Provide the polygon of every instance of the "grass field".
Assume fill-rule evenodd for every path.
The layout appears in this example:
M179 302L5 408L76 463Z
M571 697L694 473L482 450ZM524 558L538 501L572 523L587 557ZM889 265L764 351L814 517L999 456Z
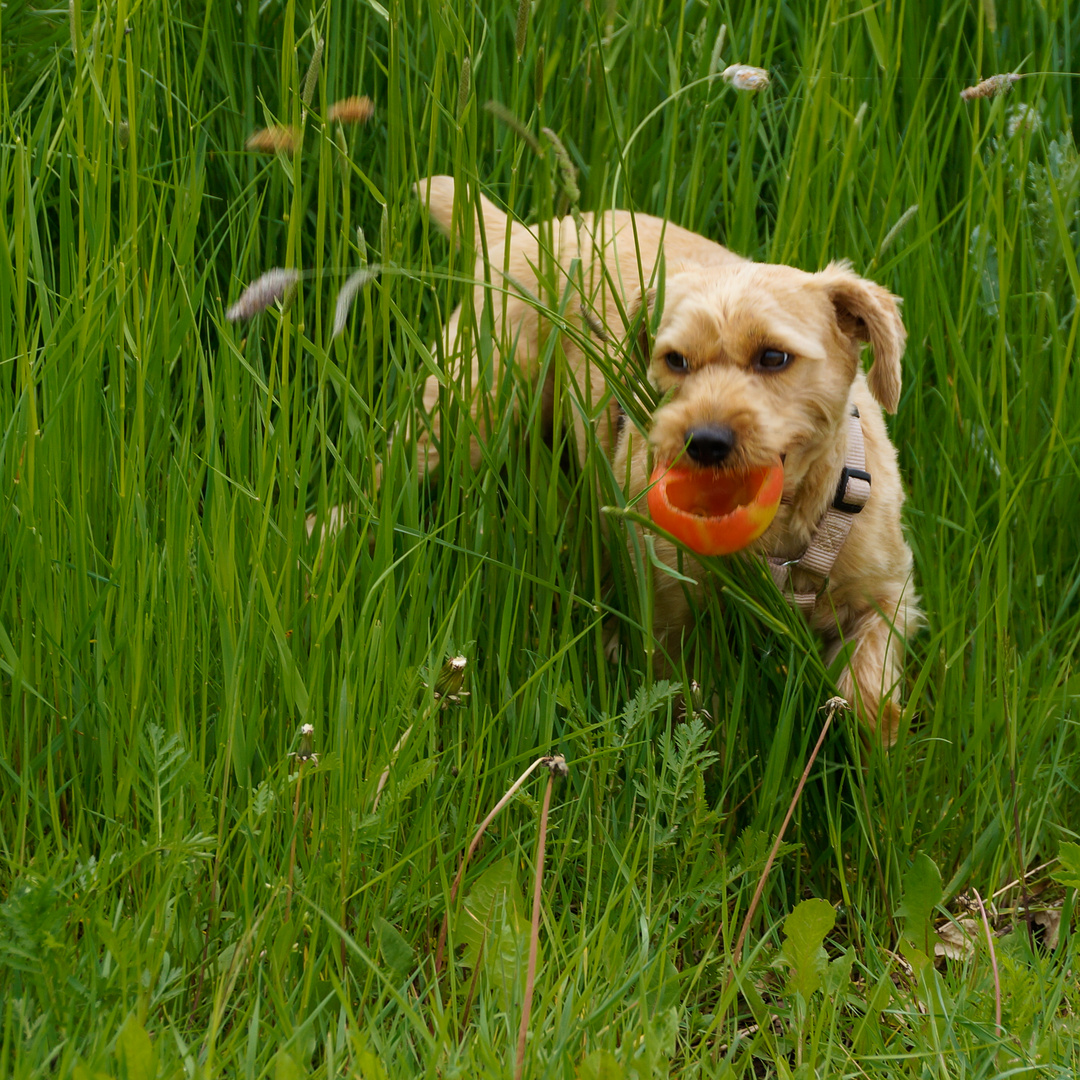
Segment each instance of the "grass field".
M539 836L546 840L539 909L539 961L523 1065L527 1077L1074 1077L1080 1070L1080 948L1071 927L1080 872L1080 380L1076 379L1080 165L1073 134L1080 84L1080 9L1061 0L736 4L643 0L352 2L34 4L13 0L0 15L0 1076L502 1077L516 1072ZM418 485L408 438L441 324L464 293L473 261L426 226L410 187L440 171L471 182L530 222L571 211L574 194L546 128L575 166L581 210L618 206L664 215L750 256L816 270L840 256L902 296L909 335L902 400L891 426L909 489L907 525L929 624L913 646L905 734L892 752L861 752L855 721L838 714L813 765L741 948L738 934L823 723L832 687L812 638L757 568L734 559L715 567L725 616L700 620L698 657L667 683L652 676L649 588L622 539L621 493L594 447L581 471L540 440L528 386L498 386L485 468L471 472L461 387L448 384L440 480ZM452 883L478 824L530 762L555 752L569 764L540 829L548 772L534 772L488 829L451 901ZM244 288L272 266L303 271L291 299L244 322L225 318ZM378 264L335 338L335 299L352 271ZM717 75L735 61L768 69L767 90L740 93ZM319 551L304 518L351 506L347 527ZM459 653L469 662L457 702L434 696L443 663ZM1026 73L1005 95L962 101L962 88L1013 70ZM366 124L328 120L331 104L355 94L375 102ZM245 150L248 136L276 124L297 130L278 153ZM696 679L709 709L684 716L678 701ZM960 940L934 965L935 925ZM624 645L615 665L602 648L614 622ZM449 909L449 945L438 969L435 942ZM298 758L305 723L317 757ZM468 326L483 352L491 330Z

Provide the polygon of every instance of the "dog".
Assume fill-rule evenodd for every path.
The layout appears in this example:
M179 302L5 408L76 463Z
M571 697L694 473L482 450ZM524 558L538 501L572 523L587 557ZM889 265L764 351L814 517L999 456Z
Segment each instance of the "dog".
M486 429L482 387L511 362L530 383L538 383L553 326L536 299L544 290L562 300L561 347L578 402L572 410L579 454L589 438L598 438L631 502L649 489L655 463L685 462L691 469L744 471L778 459L783 463L783 498L770 526L747 550L766 557L777 585L823 640L827 664L846 651L837 689L886 747L894 742L901 717L900 686L906 642L924 622L912 581L912 555L900 525L904 492L882 411L896 412L901 388L901 360L907 338L896 296L836 261L817 273L750 261L697 234L651 216L620 211L573 216L532 227L511 219L484 196L472 192L461 208L480 207L472 226L478 255L473 306L478 315L487 303L494 329L490 371L484 371L475 349L462 356L458 330L461 306L450 317L443 339L453 378L460 380L471 362L472 464L479 468ZM622 350L643 349L656 402L647 436L630 422L608 387L595 357L625 333ZM671 641L693 618L685 580L656 570L654 633ZM438 465L440 380L430 376L422 398L430 421L416 433L417 466L423 475ZM454 229L455 182L450 176L433 176L415 185L431 219L449 237ZM665 565L677 566L677 546L659 534L654 546ZM554 394L551 374L540 389L545 423L553 423ZM860 353L869 342L874 362L864 374Z

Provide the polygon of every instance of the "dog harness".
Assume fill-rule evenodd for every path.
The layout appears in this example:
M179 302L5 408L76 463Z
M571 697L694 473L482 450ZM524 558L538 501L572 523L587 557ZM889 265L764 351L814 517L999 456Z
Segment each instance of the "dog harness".
M833 502L821 519L814 534L802 555L794 559L767 558L774 581L786 599L807 616L812 610L821 592L795 593L791 583L791 569L796 568L806 571L822 579L822 589L850 530L853 516L859 513L870 497L871 477L866 468L864 436L858 409L854 406L849 417L847 453Z

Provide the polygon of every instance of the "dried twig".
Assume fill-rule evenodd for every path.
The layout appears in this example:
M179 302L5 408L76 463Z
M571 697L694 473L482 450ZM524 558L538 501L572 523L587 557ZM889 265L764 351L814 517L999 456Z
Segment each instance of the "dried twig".
M1029 870L1023 877L1012 880L994 892L991 897L992 901L996 900L1005 893L1019 886L1023 886L1027 880L1032 878L1036 875L1054 864L1055 860L1050 860Z
M995 994L995 1013L996 1031L999 1038L1003 1036L1002 1017L1002 1003L1000 979L993 939L983 902L978 890L974 890L974 895L977 902L987 940L993 971Z
M310 724L304 724L301 729L301 743L297 754L298 768L294 806L293 826L290 849L288 876L288 887L284 920L288 922L291 916L296 848L303 772L305 763L310 760L317 764L317 757L313 749L313 741L314 727Z
M758 904L763 893L765 883L783 839L784 834L796 807L812 767L820 750L835 713L839 710L849 710L850 706L844 698L833 697L826 703L827 715L815 746L807 762L777 836L757 884L751 903L743 923L736 943L727 981L729 986L741 959L742 949Z
M556 775L565 776L567 769L564 757L557 755L548 758L546 764L550 771L541 811L537 846L529 953L522 1016L519 1032L515 1070L515 1080L520 1080L524 1066L525 1048L533 998L537 962L542 884L548 815L552 790Z
M462 878L469 862L488 826L512 798L532 773L540 766L562 761L559 757L545 756L537 759L522 773L495 805L479 826L468 848L452 884L449 900L450 905L455 901ZM436 975L441 971L449 918L449 904L440 931L436 948L435 965Z

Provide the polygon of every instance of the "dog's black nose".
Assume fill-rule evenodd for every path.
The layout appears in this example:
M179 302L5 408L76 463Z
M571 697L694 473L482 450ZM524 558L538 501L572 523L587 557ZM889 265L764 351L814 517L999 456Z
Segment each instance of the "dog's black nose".
M691 460L702 466L718 466L728 457L735 444L735 433L726 425L712 424L688 430L686 449Z

